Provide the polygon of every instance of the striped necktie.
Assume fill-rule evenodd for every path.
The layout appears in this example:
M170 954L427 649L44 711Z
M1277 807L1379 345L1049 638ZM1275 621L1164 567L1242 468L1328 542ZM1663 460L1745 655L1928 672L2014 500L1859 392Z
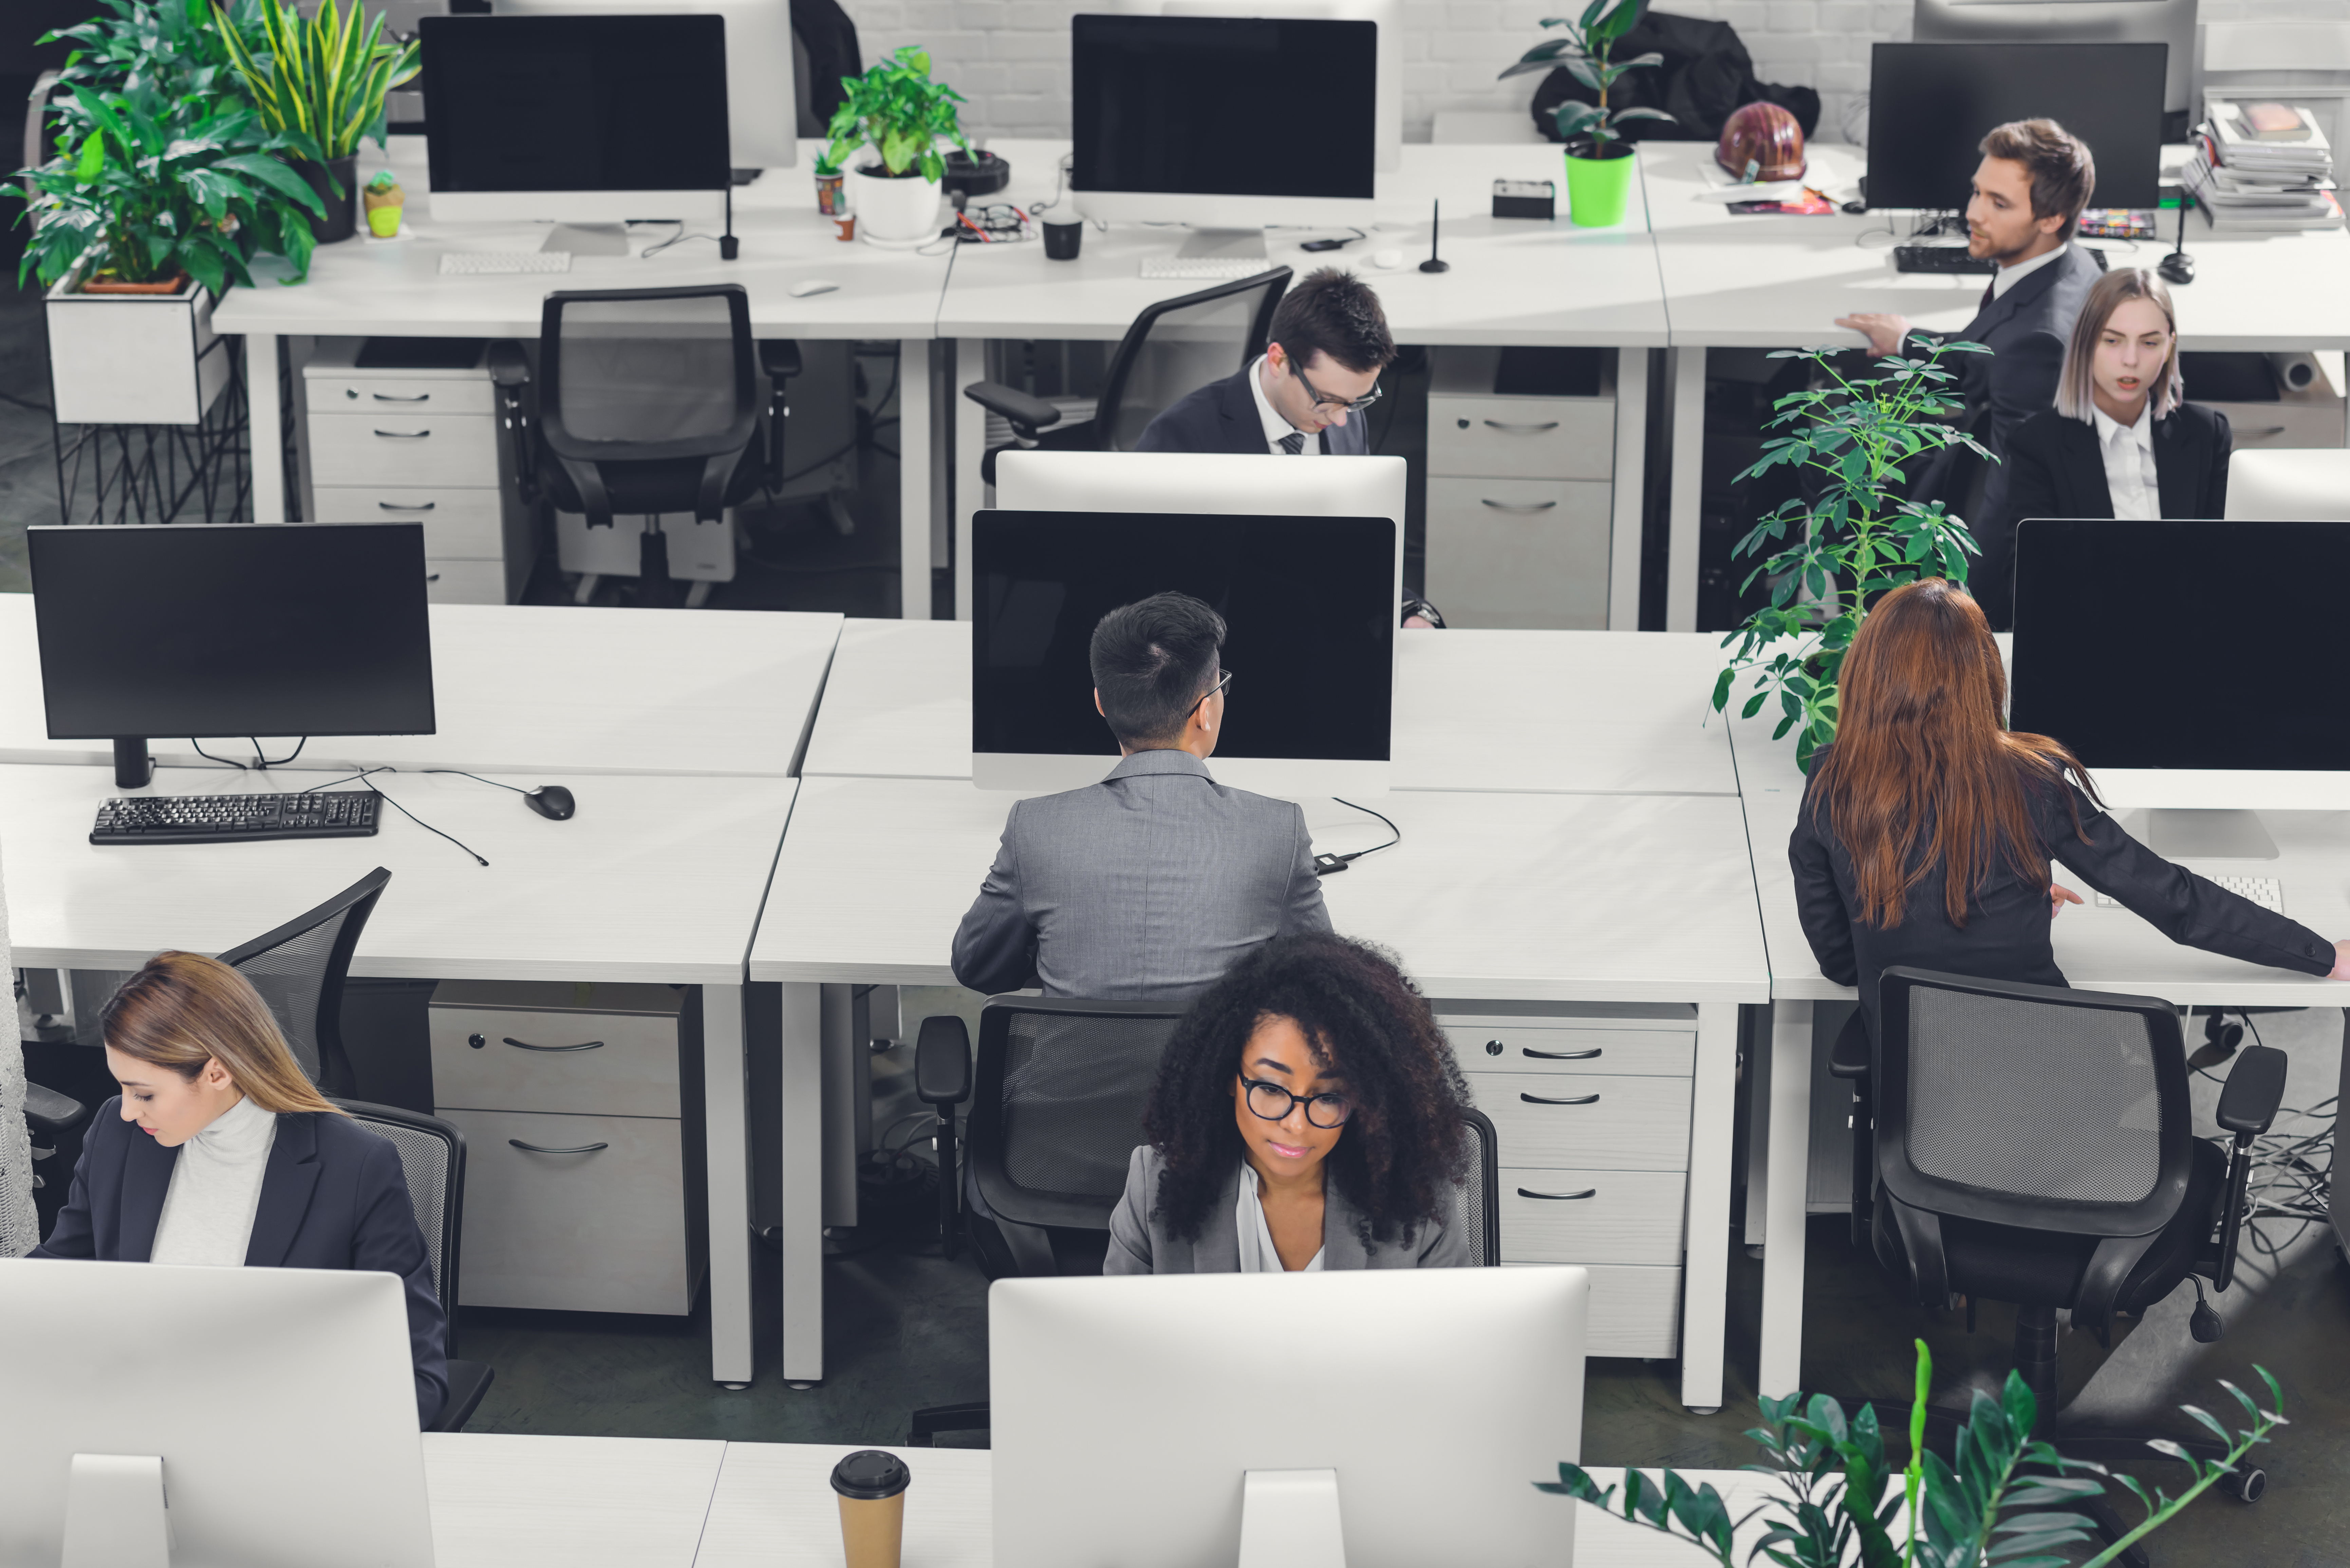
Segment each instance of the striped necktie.
M1304 432L1294 431L1279 439L1278 444L1285 455L1300 455L1305 438Z

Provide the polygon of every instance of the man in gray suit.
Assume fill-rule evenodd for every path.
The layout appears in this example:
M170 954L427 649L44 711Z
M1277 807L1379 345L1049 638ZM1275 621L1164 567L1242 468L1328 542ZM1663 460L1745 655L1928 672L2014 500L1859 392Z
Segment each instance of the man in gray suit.
M1110 611L1097 626L1089 649L1097 706L1118 741L1124 759L1097 785L1014 803L993 865L955 937L951 962L959 983L991 995L1040 982L1046 996L1185 1002L1221 977L1238 958L1279 935L1330 929L1303 814L1296 805L1218 785L1205 764L1219 738L1231 674L1219 670L1225 622L1210 606L1171 591Z

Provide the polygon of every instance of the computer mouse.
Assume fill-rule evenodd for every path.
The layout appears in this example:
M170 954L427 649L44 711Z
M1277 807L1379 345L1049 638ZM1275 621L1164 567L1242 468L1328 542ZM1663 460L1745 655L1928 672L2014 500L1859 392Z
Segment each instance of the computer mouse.
M794 297L805 297L827 292L837 291L840 286L829 280L815 279L806 279L791 285L787 292Z
M560 821L571 818L576 813L576 800L571 791L560 784L546 784L525 792L524 800L528 808L549 820Z
M1385 249L1376 253L1373 259L1377 267L1390 270L1400 268L1404 260L1402 253L1397 249Z

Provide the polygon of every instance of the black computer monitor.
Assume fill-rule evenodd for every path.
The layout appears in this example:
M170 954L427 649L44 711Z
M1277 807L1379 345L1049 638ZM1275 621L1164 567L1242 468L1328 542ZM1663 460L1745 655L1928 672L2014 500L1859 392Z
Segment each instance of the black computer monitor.
M1118 756L1118 744L1095 707L1088 646L1097 623L1108 610L1165 590L1180 590L1208 602L1228 623L1222 665L1235 675L1214 760L1219 777L1282 793L1339 794L1351 787L1384 788L1391 724L1397 523L1386 517L1309 517L991 510L973 517L973 777L983 785L1064 788L1097 780Z
M1956 210L1966 206L1983 137L2001 123L2035 118L2054 119L2088 145L2096 163L2093 206L2150 209L2158 206L2167 45L2139 44L1878 44L1873 47L1869 104L1867 202L1870 208Z
M422 525L414 522L356 524L99 526L37 527L26 531L47 728L51 739L115 739L119 783L144 783L146 736L236 737L434 733L435 720ZM136 759L140 777L123 780L125 759Z

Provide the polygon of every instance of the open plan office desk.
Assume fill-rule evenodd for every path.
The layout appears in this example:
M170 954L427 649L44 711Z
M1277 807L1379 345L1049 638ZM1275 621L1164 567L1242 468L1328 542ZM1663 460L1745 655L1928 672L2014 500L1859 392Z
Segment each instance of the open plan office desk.
M1647 429L1647 349L1666 346L1666 311L1637 182L1623 224L1605 229L1577 229L1568 222L1560 154L1550 145L1405 145L1400 170L1378 176L1377 222L1365 237L1335 253L1306 254L1296 246L1315 235L1348 236L1347 224L1269 232L1267 265L1289 265L1299 276L1327 264L1356 272L1378 292L1397 342L1444 346L1607 347L1625 349L1617 367L1608 625L1637 628L1643 461ZM1120 339L1145 306L1212 286L1207 280L1143 279L1138 270L1144 256L1173 253L1183 230L1120 223L1105 232L1088 228L1076 261L1051 262L1037 244L960 246L938 319L938 337L955 340L953 392L985 377L985 339ZM990 147L1012 162L1013 182L1000 199L1024 205L1051 197L1066 141L994 140ZM986 423L978 407L959 401L955 418L955 524L960 530L986 498L979 478ZM1549 181L1559 186L1555 222L1491 218L1492 185L1497 178ZM1417 271L1429 253L1430 203L1442 200L1441 252L1451 270L1437 275ZM957 616L969 616L967 569L958 567ZM1379 269L1371 258L1388 248L1403 254L1400 268ZM1066 217L1074 208L1066 192L1053 216Z
M1897 312L1921 327L1955 334L1972 321L1986 279L1979 275L1900 274L1889 248L1907 240L1910 214L1737 215L1703 198L1712 150L1703 143L1648 142L1640 148L1649 220L1661 271L1673 348L1669 556L1666 627L1672 630L1697 630L1699 514L1702 467L1706 349L1862 346L1862 336L1833 326L1839 315ZM2350 348L2350 235L2342 229L2288 234L2216 234L2198 218L2189 219L2187 244L2197 263L2196 281L2175 288L2182 347L2190 350L2291 351ZM1841 197L1866 165L1861 149L1814 143L1814 175ZM2176 212L2160 216L2165 241L2090 240L2116 264L2150 266L2170 247Z
M549 231L544 223L436 223L430 215L424 137L393 136L387 154L368 144L359 158L359 179L389 166L410 193L406 239L378 244L359 236L317 251L306 284L281 288L282 261L255 265L258 287L232 290L215 311L217 331L244 336L254 448L254 515L261 522L286 521L299 511L272 458L286 418L303 419L298 375L295 410L283 408L276 372L278 339L290 337L447 337L536 339L545 296L561 290L627 289L738 283L748 290L753 328L762 338L889 339L899 342L904 616L928 618L933 483L944 478L934 467L930 345L950 258L837 242L835 223L816 211L806 169L822 143L804 140L795 168L771 170L733 194L734 231L742 241L740 260L723 262L709 241L691 238L650 258L577 256L565 274L442 276L438 259L446 251L536 250ZM836 291L794 299L791 286L818 278L837 284ZM636 231L642 244L665 240L674 228L661 223Z
M219 953L278 926L382 866L394 872L350 962L353 975L408 978L657 983L702 987L713 1379L735 1384L751 1379L750 1221L742 992L745 958L798 784L794 779L608 774L577 786L577 815L555 823L528 811L510 792L459 776L399 775L387 792L435 827L478 850L487 866L390 809L374 837L219 845L92 846L86 841L99 803L117 794L110 768L0 764L0 836L15 962L33 968L133 970L162 948ZM172 769L158 774L155 794L203 794L276 787L255 774Z

